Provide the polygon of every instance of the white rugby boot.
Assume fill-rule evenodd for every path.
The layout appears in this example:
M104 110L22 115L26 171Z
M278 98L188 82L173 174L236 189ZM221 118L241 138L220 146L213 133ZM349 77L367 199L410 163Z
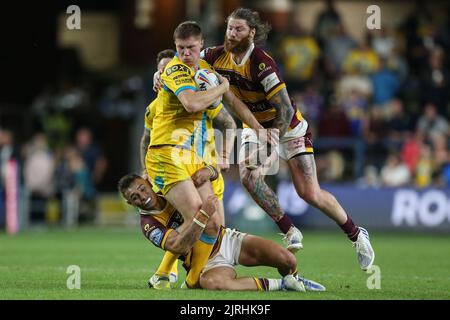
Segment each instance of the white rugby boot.
M177 275L173 273L172 273L168 276L162 276L155 274L151 277L149 278L148 283L148 287L160 290L167 289L171 289L173 285L174 287L177 280Z
M303 282L298 280L295 276L291 275L286 275L286 276L282 278L282 290L291 291L306 292L305 286L304 286Z
M375 254L370 242L369 234L366 229L362 228L363 227L358 227L360 231L358 235L357 240L353 243L353 247L355 247L357 254L357 258L361 269L365 271L371 267L373 263L375 258Z
M292 226L289 230L284 236L284 239L283 239L286 244L287 249L291 252L295 254L298 250L303 249L303 243L302 245L303 236L300 230L294 226Z
M297 276L297 280L303 283L304 287L305 287L306 291L326 291L326 287L319 283L309 279L304 278L300 276Z

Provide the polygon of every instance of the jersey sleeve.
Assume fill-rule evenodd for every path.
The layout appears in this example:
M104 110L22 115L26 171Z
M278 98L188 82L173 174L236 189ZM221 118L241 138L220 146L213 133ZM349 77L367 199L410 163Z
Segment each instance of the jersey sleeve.
M197 90L195 81L191 75L191 70L185 65L180 63L178 64L174 64L170 66L166 67L161 77L161 78L164 83L164 89L172 91L176 95L185 90L189 89L195 91Z
M168 228L150 216L145 215L141 215L141 229L145 237L154 245L159 248L164 249L166 240L168 236L175 229Z
M266 95L266 99L268 100L281 90L286 87L285 83L275 62L269 55L262 50L255 48L254 55L252 61L252 78L260 84Z
M212 66L219 56L223 53L224 49L224 47L222 46L216 46L214 47L210 47L206 48L201 52L201 56L200 57L206 61Z

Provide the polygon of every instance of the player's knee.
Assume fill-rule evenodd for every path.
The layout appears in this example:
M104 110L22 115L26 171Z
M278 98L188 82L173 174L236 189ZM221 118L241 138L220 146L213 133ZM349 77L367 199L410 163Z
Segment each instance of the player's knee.
M213 286L214 282L212 278L207 276L202 275L200 278L200 284L201 288L209 290L213 290L212 289L211 287Z
M300 197L309 204L317 207L320 202L320 195L319 190L318 190L306 188L298 192Z
M221 279L222 278L207 276L202 276L200 279L200 285L203 289L214 290L227 290L226 283L226 282Z
M295 255L293 254L289 251L285 249L281 251L281 257L280 261L283 263L283 267L286 269L295 270L297 266L297 261Z

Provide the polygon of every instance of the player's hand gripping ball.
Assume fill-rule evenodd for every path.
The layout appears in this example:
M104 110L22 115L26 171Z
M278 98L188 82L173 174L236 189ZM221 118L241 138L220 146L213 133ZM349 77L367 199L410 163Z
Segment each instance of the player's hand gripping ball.
M216 87L220 85L220 83L215 73L207 69L199 69L196 73L194 77L195 83L196 81L197 86L200 91L206 91L212 88ZM213 104L208 107L208 109L213 109L217 108L220 104L222 100L222 96L220 96Z

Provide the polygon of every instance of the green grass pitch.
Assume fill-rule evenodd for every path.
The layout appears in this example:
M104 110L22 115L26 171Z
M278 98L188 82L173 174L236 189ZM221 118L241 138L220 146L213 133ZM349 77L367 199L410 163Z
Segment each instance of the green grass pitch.
M145 239L138 229L103 229L81 228L74 230L33 231L10 236L0 232L0 299L207 299L290 299L450 299L450 243L448 235L402 234L371 232L371 240L376 253L375 264L381 268L381 289L371 289L367 288L367 280L371 275L359 270L354 250L339 230L326 232L304 231L304 250L297 254L300 272L306 277L319 281L327 287L327 292L320 293L276 292L226 292L199 290L190 290L188 295L185 290L177 289L162 291L147 288L147 280L154 271L163 254ZM69 265L78 265L81 269L81 290L69 290L66 286L68 275L66 271ZM278 277L277 270L268 267L238 268L238 275ZM280 243L282 238L275 233L264 235ZM179 263L180 276L178 286L184 277L184 270Z

